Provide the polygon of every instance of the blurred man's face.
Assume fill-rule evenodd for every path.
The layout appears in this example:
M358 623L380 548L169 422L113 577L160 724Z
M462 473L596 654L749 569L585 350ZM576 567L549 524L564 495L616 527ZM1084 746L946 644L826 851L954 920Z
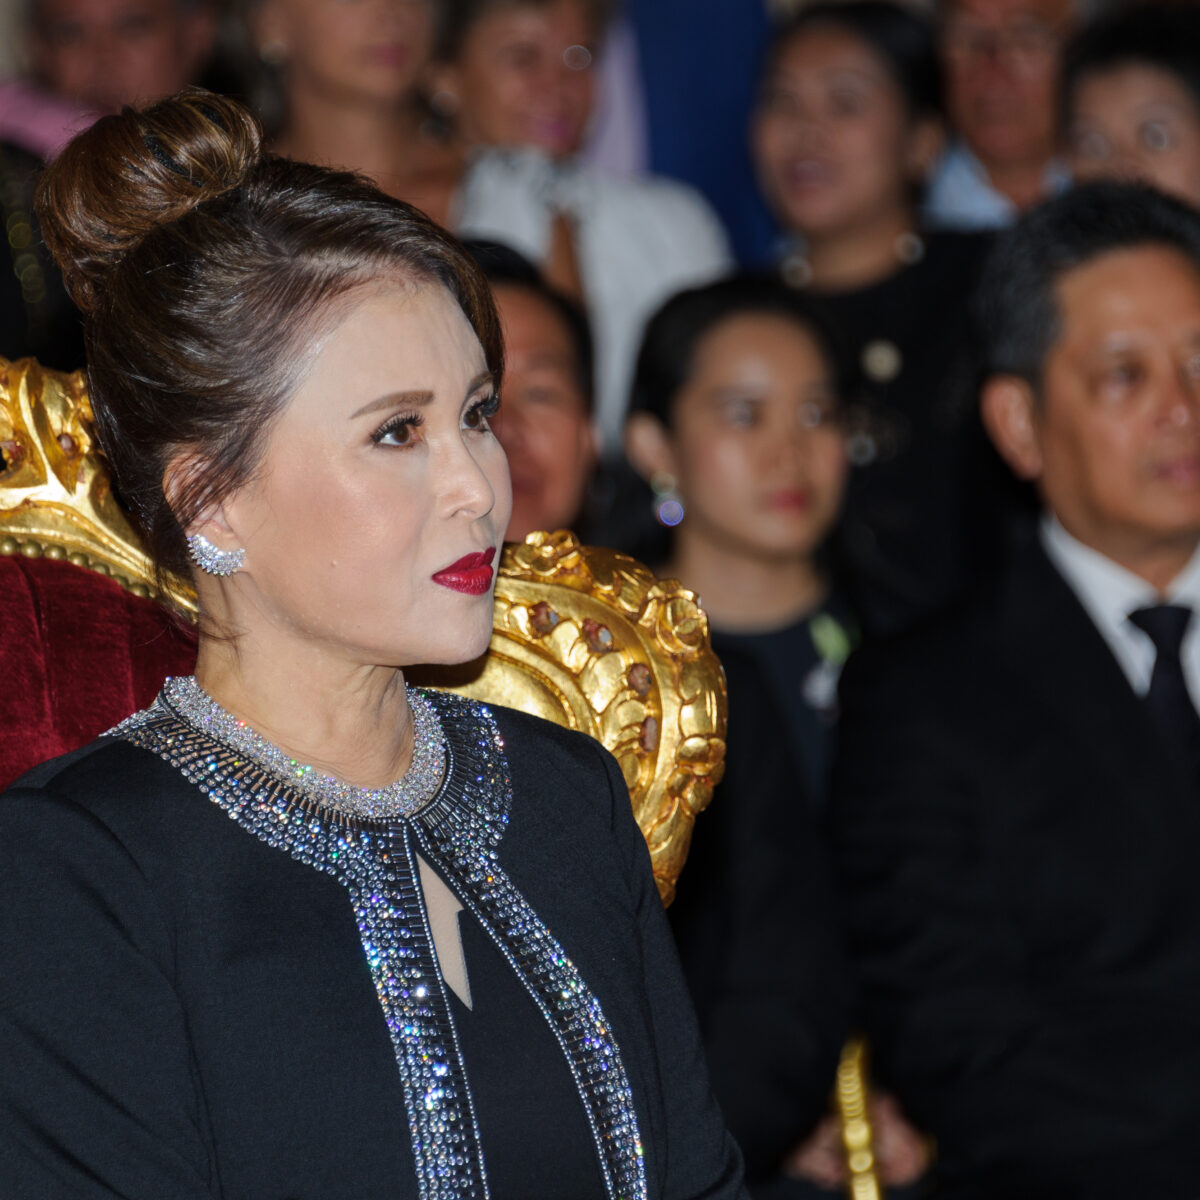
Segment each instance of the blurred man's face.
M1189 553L1200 537L1200 270L1181 253L1168 247L1145 246L1109 252L1067 273L1055 289L1062 330L1044 365L1040 399L1031 402L1025 458L1014 456L1022 473L1036 479L1044 500L1071 535L1119 562L1132 563L1172 546Z
M1070 22L1071 0L953 0L947 6L940 40L946 73L947 107L951 124L986 167L1035 166L1048 162L1054 153L1056 132L1056 94L1062 43Z
M56 94L105 111L114 111L127 104L142 104L173 94L196 79L211 51L214 34L214 17L205 3L186 8L175 0L38 0L33 43L35 66L43 82Z

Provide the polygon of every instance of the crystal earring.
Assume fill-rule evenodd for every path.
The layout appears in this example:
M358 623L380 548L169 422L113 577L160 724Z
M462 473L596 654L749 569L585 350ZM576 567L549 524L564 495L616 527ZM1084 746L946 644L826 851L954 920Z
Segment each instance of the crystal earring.
M652 507L656 520L665 527L672 528L679 525L684 517L685 511L682 499L677 490L676 478L667 471L655 472L650 481L650 486L654 493Z
M215 546L205 536L198 534L193 534L186 537L189 556L196 565L207 574L220 577L230 576L237 572L243 565L246 553L245 549L240 547L232 550L222 550Z

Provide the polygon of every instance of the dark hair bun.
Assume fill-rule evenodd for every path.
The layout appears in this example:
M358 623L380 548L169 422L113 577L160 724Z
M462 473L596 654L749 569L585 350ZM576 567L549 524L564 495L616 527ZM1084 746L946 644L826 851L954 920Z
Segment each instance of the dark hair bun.
M262 131L253 116L236 101L198 89L190 89L140 111L126 108L120 114L104 117L71 141L44 173L35 201L42 234L61 270L72 298L86 314L96 306L108 274L156 227L178 220L199 204L235 188L262 158Z

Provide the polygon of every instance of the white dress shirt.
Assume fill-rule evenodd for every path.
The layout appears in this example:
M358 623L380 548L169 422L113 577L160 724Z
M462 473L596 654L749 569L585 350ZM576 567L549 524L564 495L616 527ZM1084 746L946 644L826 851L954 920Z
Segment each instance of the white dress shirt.
M1040 531L1043 546L1051 560L1074 591L1109 646L1136 694L1144 696L1149 690L1156 654L1152 638L1128 619L1131 611L1166 603L1190 607L1196 613L1188 627L1180 650L1185 681L1194 706L1200 707L1200 547L1162 595L1151 584L1070 535L1052 514L1043 515Z
M1008 228L1019 216L1018 208L1010 199L992 186L986 168L962 141L952 141L934 168L923 201L923 220L931 229L964 230L994 230ZM1043 174L1043 193L1046 198L1062 193L1071 184L1070 176L1061 160L1051 160Z

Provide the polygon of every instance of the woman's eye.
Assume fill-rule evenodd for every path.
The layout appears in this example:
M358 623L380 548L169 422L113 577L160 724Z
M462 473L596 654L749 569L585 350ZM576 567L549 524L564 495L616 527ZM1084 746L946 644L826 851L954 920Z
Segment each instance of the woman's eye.
M835 115L844 116L855 116L864 113L871 106L871 95L861 87L855 86L841 86L832 88L829 94L829 101L830 109Z
M724 406L724 415L727 424L734 428L741 429L748 429L753 427L758 423L759 413L759 405L750 400L730 400Z
M499 409L500 401L497 392L477 401L469 407L464 416L464 424L465 428L476 431L485 431L489 429L489 419L495 416Z
M1155 120L1143 123L1139 129L1139 139L1143 147L1151 151L1160 152L1169 149L1172 145L1172 139L1170 130L1165 122Z
M371 435L371 441L377 445L396 446L408 446L416 441L416 428L421 422L419 417L414 414L394 416Z
M769 86L763 90L760 98L759 105L762 112L781 117L797 115L801 109L801 102L799 96L787 89L779 86Z
M832 425L836 418L836 410L829 402L810 401L803 404L799 411L799 423L801 428L807 430L815 430L825 428Z

